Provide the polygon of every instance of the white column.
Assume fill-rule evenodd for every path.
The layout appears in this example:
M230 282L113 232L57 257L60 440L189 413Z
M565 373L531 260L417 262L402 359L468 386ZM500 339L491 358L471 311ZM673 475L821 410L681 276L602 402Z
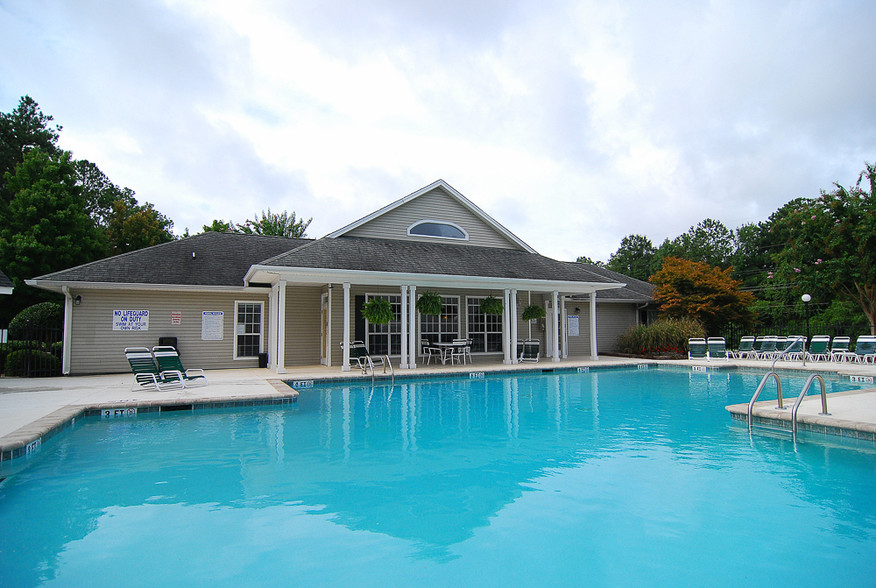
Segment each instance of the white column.
M409 343L410 340L408 330L409 321L408 312L408 286L400 285L401 297L401 349L400 368L405 369L409 367L408 363Z
M560 317L562 325L562 358L564 359L568 358L568 325L566 303L566 297L562 295L560 306Z
M552 291L552 315L551 319L553 327L551 335L552 361L555 362L560 362L559 341L559 298L558 291Z
M409 301L408 309L409 313L409 345L410 355L408 359L408 369L416 369L417 350L419 343L417 336L416 294L416 286L411 285L408 287Z
M275 363L276 367L276 373L281 374L286 373L285 366L285 330L286 316L286 288L287 282L280 279L277 298L277 338L276 359Z
M510 306L509 310L510 324L510 347L512 358L511 364L517 364L519 360L517 353L518 325L517 292L516 288L510 291Z
M342 371L350 371L350 289L350 283L344 282L343 286L343 346Z
M277 299L279 284L273 284L270 291L268 300L267 335L268 366L271 370L276 368L277 331Z
M64 318L64 322L62 350L62 374L69 375L71 368L71 356L72 326L73 299L67 286L63 286L62 290L65 296Z
M333 289L331 284L329 284L328 289L327 304L326 347L326 367L332 367L332 356L333 342L331 337L332 329L332 315L333 293Z
M596 291L590 294L590 336L591 359L598 359L597 341L596 299Z
M505 289L503 292L503 310L502 321L503 319L502 333L504 357L503 362L505 364L512 364L511 356L516 352L516 344L512 347L510 340L510 311L509 290ZM513 348L515 352L511 352Z

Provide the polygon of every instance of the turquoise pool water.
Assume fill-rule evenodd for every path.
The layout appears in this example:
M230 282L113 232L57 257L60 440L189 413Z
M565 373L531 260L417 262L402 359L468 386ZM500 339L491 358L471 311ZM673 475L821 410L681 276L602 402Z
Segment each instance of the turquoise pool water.
M86 419L46 442L36 455L13 464L0 488L0 586L277 585L694 586L872 586L876 567L876 448L872 443L842 444L839 439L804 435L796 447L787 437L749 436L747 428L733 423L723 406L747 401L762 374L616 369L586 373L531 374L477 379L406 380L374 388L348 385L305 389L295 407L212 411L106 420ZM782 376L787 396L800 390L804 380ZM848 382L828 382L829 392L856 387Z

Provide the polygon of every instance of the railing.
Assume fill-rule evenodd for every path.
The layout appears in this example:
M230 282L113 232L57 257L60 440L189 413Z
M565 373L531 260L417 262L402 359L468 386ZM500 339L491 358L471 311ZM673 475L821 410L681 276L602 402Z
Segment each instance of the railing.
M751 430L753 422L753 407L759 395L765 386L771 375L776 381L778 397L778 404L777 409L783 409L782 386L781 380L777 373L773 371L770 371L764 376L749 403L747 411L747 419L749 430Z
M63 330L59 328L42 327L44 328L27 328L12 337L7 330L0 331L0 374L7 376L32 377L51 376L61 376L61 361Z
M822 412L818 414L825 415L825 416L829 415L827 407L826 385L822 376L818 374L811 374L800 393L792 408L791 416L792 426L792 432L796 440L797 428L797 411L806 393L814 380L818 380L820 384L820 388L822 405Z

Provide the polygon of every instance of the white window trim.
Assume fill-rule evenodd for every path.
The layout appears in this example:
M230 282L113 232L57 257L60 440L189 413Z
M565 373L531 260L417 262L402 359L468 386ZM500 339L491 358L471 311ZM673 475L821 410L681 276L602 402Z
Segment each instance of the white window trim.
M455 338L464 337L466 331L463 327L463 320L461 304L462 304L460 295L444 295L439 293L439 295L442 299L442 303L444 298L456 298L457 316L457 329ZM423 315L417 311L417 315L418 339L427 336L422 330ZM444 335L446 333L439 333L440 335Z
M259 344L259 353L263 353L265 349L265 305L263 301L255 300L235 300L233 323L233 360L250 360L257 359L257 357L247 356L238 356L237 352L238 348L237 334L238 318L239 304L258 304L260 307L260 321Z
M433 239L455 241L466 241L470 240L469 234L464 228L452 222L430 219L422 219L413 223L408 227L406 232L408 236L418 238ZM412 234L412 229L419 225L425 223L431 223L450 226L455 228L463 234L463 237L453 237L437 236L416 234Z

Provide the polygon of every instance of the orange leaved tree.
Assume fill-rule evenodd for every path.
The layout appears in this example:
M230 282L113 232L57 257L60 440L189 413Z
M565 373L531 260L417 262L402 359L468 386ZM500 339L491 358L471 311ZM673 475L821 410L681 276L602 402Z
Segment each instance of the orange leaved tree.
M654 296L662 314L675 318L690 317L700 322L709 334L717 334L722 327L729 323L749 325L753 322L754 316L748 307L754 300L752 293L739 291L741 282L730 277L732 268L722 270L704 263L673 257L668 257L663 260L662 268L649 279L656 287Z

